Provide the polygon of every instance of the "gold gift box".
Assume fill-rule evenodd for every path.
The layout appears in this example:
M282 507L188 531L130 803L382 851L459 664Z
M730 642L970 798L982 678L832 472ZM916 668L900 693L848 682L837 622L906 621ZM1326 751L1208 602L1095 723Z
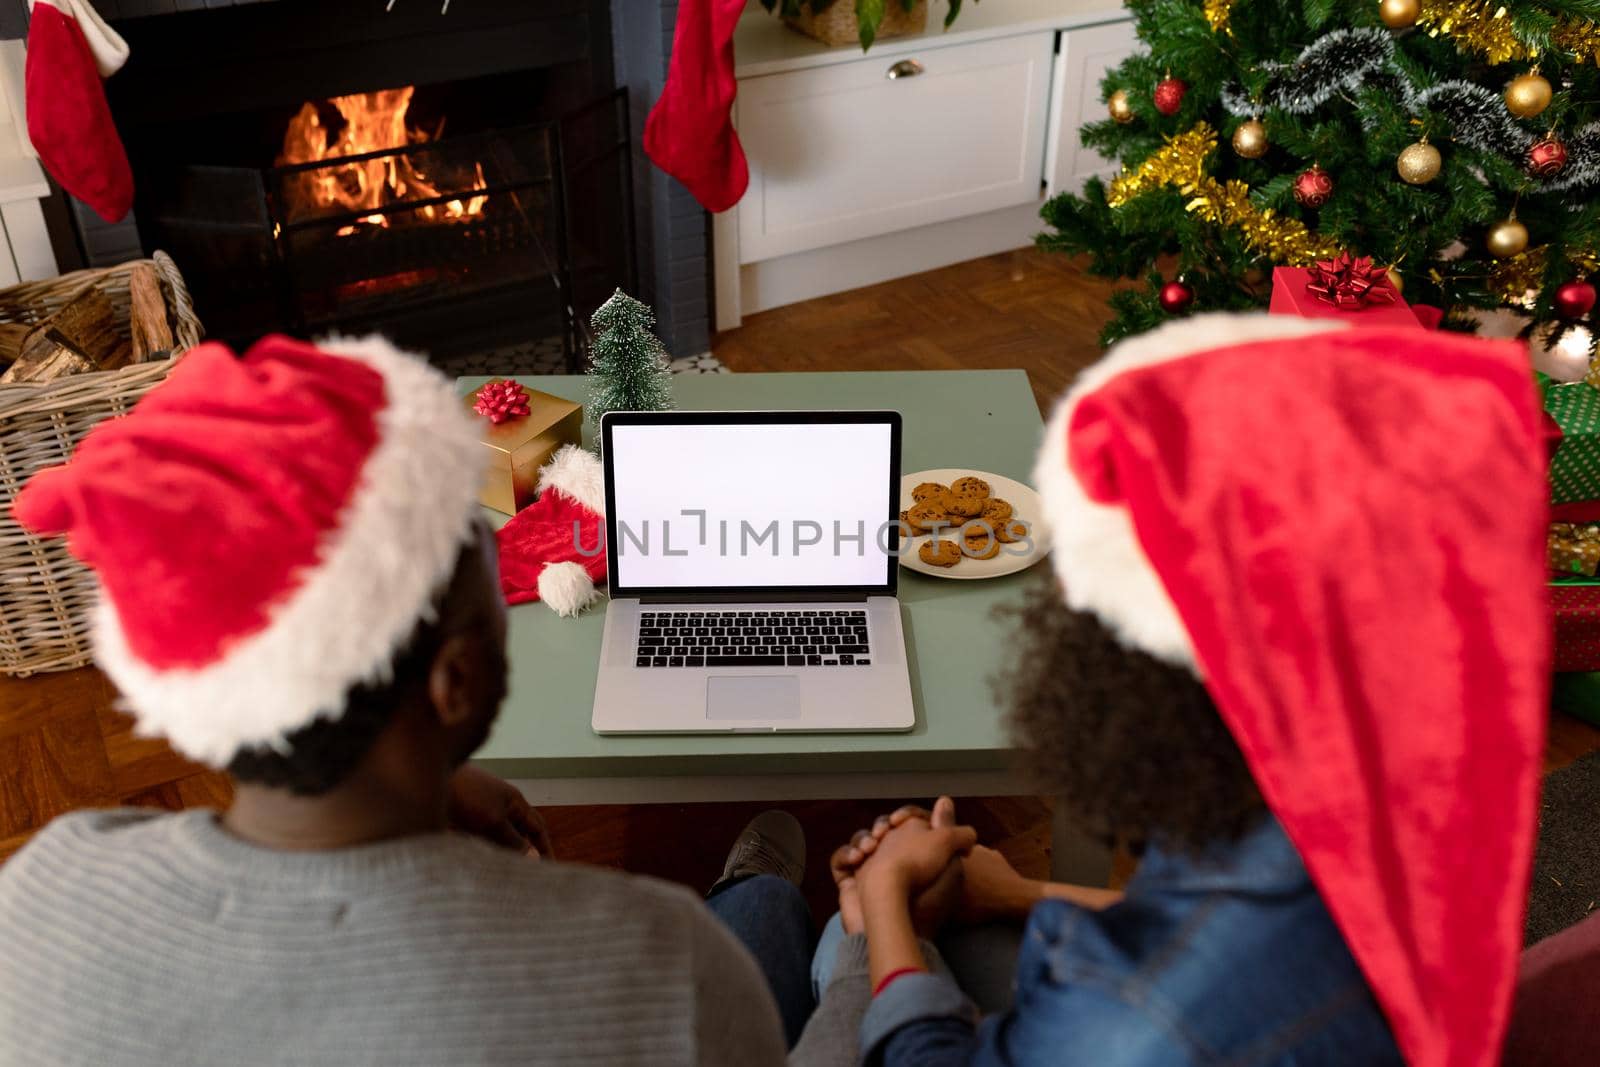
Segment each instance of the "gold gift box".
M536 494L538 471L561 446L568 444L581 445L583 410L580 404L536 390L528 389L529 414L496 424L475 412L476 390L465 399L467 408L481 424L483 444L491 453L490 469L480 496L481 504L511 516L533 501Z

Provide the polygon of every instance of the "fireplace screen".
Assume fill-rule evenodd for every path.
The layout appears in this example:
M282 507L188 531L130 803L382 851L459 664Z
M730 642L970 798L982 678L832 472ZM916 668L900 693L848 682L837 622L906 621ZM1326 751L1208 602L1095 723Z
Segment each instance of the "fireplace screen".
M405 86L305 103L284 123L277 157L269 167L180 166L140 210L146 245L165 247L183 264L212 333L241 343L271 328L303 334L379 329L402 343L422 347L442 359L511 343L538 340L558 346L565 366L574 367L583 341L577 312L603 300L613 286L633 286L628 134L623 94L612 93L559 121L451 133L443 118L426 123L412 119L413 87Z

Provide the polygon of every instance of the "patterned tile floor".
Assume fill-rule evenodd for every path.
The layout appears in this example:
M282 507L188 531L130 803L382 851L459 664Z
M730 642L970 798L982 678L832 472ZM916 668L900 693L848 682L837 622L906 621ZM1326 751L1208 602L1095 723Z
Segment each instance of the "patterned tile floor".
M453 357L435 359L436 364L449 376L485 375L533 375L566 373L566 368L560 338L552 337L529 342ZM676 374L723 374L731 372L715 356L706 353L670 360L669 369Z

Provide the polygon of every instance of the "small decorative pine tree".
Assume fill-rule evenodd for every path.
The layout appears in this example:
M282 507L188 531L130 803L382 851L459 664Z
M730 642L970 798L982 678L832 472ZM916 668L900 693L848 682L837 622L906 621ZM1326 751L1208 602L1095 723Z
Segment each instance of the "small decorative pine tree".
M1111 115L1082 129L1083 143L1124 164L1115 181L1089 180L1081 195L1062 195L1045 204L1042 247L1091 256L1094 272L1146 281L1115 294L1103 343L1151 328L1184 310L1242 309L1266 305L1273 265L1307 266L1343 250L1398 269L1407 301L1442 306L1449 327L1471 329L1477 312L1504 308L1520 318L1536 343L1594 349L1591 314L1600 253L1600 0L1127 0L1146 50L1113 68L1101 84Z
M665 348L652 332L653 314L649 307L618 289L590 318L595 335L592 347L590 374L590 399L587 410L587 418L596 426L604 414L611 411L657 411L670 409L673 403Z

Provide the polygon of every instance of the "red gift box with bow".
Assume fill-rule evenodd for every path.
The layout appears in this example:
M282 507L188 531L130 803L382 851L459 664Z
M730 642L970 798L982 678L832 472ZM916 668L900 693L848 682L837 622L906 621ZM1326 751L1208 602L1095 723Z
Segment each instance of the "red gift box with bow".
M1385 268L1375 266L1369 257L1353 257L1343 252L1336 259L1319 261L1313 267L1278 267L1274 269L1269 312L1308 318L1340 318L1361 325L1436 328L1441 315L1438 309L1422 306L1411 308L1387 280Z

